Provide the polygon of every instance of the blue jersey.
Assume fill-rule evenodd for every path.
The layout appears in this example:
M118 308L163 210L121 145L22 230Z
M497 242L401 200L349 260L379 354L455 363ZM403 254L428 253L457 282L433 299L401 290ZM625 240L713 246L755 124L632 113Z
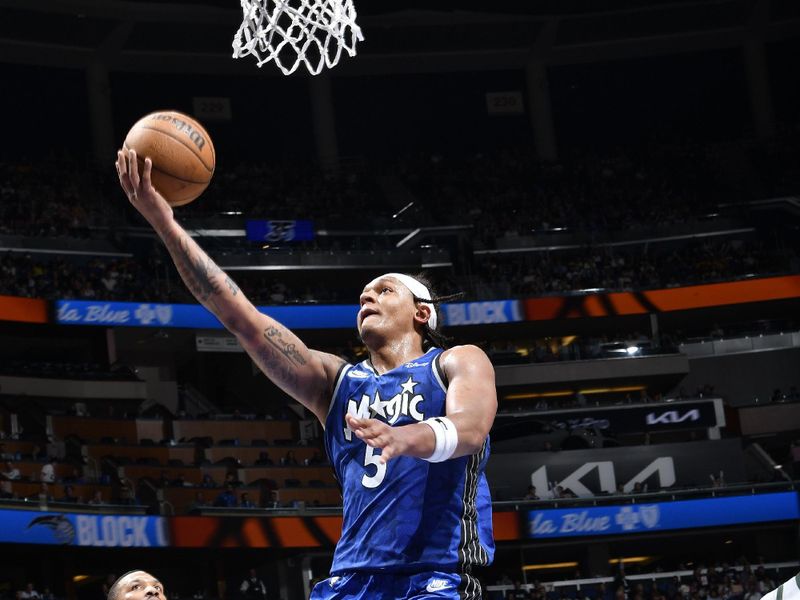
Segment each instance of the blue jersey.
M488 436L480 453L436 463L406 456L395 457L383 466L377 461L381 451L368 446L349 429L344 418L348 412L362 418L376 418L392 426L402 426L445 415L446 380L439 364L442 349L433 348L421 357L381 375L377 374L368 361L343 367L338 376L326 422L325 441L329 457L342 488L343 498L343 531L335 552L331 571L333 575L354 571L411 573L429 570L447 570L468 573L472 566L490 564L494 553L490 495L484 472L489 453Z

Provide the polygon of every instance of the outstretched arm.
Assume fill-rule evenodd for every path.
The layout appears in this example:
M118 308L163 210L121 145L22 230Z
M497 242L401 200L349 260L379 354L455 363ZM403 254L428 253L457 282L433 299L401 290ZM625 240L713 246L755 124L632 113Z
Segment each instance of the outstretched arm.
M449 381L446 399L446 416L455 425L458 436L458 443L451 458L479 453L492 426L497 410L497 401L494 369L486 354L476 346L466 345L453 348L442 353L441 364ZM348 414L346 418L349 427L370 446L381 449L380 463L384 463L396 456L401 455L428 458L434 453L436 437L429 425L422 423L393 427L377 419L361 419Z
M140 171L135 151L119 150L116 165L122 187L132 204L150 224L165 244L183 281L198 301L215 315L237 338L242 346L265 374L278 386L313 412L324 425L335 375L344 361L333 355L308 349L300 339L278 322L259 312L244 295L235 283L200 247L174 219L172 208L151 184L152 160L146 158Z

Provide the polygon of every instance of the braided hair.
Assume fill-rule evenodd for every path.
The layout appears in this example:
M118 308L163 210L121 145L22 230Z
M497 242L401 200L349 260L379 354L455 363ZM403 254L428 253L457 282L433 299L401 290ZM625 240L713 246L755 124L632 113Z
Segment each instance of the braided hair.
M447 295L437 295L428 276L424 273L419 273L412 276L426 287L429 291L431 296L429 299L414 297L415 303L422 302L432 304L441 316L440 308L442 303L459 299L464 295L461 292ZM453 339L443 334L440 329L442 321L441 317L438 320L436 328L431 328L428 321L423 326L423 350L426 351L433 347L437 347L445 349L449 348Z

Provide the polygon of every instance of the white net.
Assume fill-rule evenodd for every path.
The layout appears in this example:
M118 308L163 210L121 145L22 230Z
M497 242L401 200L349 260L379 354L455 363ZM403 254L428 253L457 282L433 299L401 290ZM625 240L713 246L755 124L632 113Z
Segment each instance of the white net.
M233 57L238 58L253 54L259 67L272 60L286 76L292 73L303 63L310 73L316 75L325 67L331 68L339 62L343 49L350 56L356 55L356 43L363 40L362 32L356 22L356 13L352 0L240 0L243 12L243 21L233 41Z

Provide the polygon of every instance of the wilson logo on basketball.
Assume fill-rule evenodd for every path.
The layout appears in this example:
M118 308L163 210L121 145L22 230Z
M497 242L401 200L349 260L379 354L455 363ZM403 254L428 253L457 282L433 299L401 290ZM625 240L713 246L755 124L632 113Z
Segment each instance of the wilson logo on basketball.
M178 131L186 134L199 150L202 150L206 143L206 141L201 132L193 128L191 124L172 115L161 113L157 113L151 116L153 120L170 122L176 129Z

